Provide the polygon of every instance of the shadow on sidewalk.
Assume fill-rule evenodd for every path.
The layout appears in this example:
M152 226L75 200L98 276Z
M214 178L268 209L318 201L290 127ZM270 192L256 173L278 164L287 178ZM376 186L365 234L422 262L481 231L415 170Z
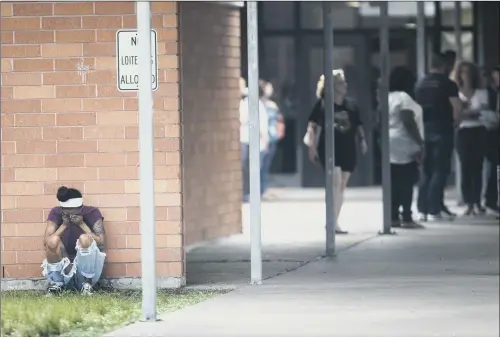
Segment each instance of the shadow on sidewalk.
M261 215L263 252L263 278L268 279L300 267L324 255L325 251L325 230L324 226L325 210L323 189L282 189L274 191L278 198L270 202L263 202ZM192 250L187 255L187 286L202 287L229 288L250 283L250 250L249 225L250 217L248 204L244 204L242 208L243 220L243 234L221 239ZM354 245L375 236L381 227L381 217L379 208L380 192L375 189L351 189L347 195L347 201L340 218L344 228L350 231L349 235L337 236L337 251L345 250Z
M263 252L263 278L269 279L298 268L325 255L325 210L323 189L286 188L273 190L278 199L268 202L263 202L261 215ZM187 254L187 282L190 287L226 289L248 284L250 280L250 250L249 225L250 217L248 204L244 204L242 208L243 234L217 240L194 249ZM377 236L382 227L382 190L378 187L373 188L348 188L339 222L342 227L351 233L345 236L337 236L336 241L338 252ZM494 218L486 216L479 218L458 218L450 224L454 226L479 225L498 225ZM454 203L449 199L449 205Z

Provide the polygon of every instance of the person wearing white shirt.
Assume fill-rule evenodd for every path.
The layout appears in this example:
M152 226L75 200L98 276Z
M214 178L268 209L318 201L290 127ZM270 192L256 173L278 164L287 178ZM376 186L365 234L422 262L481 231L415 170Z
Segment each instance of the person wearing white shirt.
M412 95L415 82L415 78L410 70L404 67L397 67L391 72L389 83L389 131L391 174L392 227L423 228L413 220L411 208L413 199L413 188L419 177L418 167L421 163L424 151L423 108L413 100Z
M241 150L243 190L243 198L244 202L248 201L249 188L246 182L247 172L248 174L249 154L249 140L250 136L249 111L249 105L247 93L248 93L244 79L240 79L241 100L239 108L240 126L240 136ZM268 121L267 110L261 100L259 100L259 113L260 135L260 162L262 167L263 158L268 146Z
M464 106L458 127L457 140L457 146L460 162L462 174L461 187L463 197L467 207L464 215L471 215L484 214L485 210L481 204L482 180L482 174L483 160L487 146L487 131L486 126L490 124L496 117L495 113L489 109L487 90L480 88L481 82L481 76L479 68L475 64L468 62L462 62L457 65L457 69L455 73L455 80L459 87L459 97Z

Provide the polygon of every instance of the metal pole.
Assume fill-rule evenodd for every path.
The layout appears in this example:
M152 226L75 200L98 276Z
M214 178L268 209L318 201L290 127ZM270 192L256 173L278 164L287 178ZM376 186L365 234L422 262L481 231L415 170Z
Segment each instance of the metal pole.
M247 1L247 32L248 54L248 104L250 133L249 142L250 202L250 219L251 241L251 284L262 284L262 260L261 227L261 214L260 155L260 134L259 111L259 91L258 40L257 5L257 1Z
M455 8L454 13L454 25L455 41L456 45L457 61L461 61L463 58L462 32L461 17L461 12L462 14L461 7L461 2L459 1L455 1L454 4Z
M456 49L456 60L460 62L463 58L462 33L461 24L461 2L457 1L454 4L455 8L454 13L454 29ZM462 174L461 169L459 157L457 151L454 151L455 175L455 188L457 197L457 201L458 205L464 204L462 192L460 187L461 177Z
M156 307L156 290L155 221L154 175L153 157L154 153L153 102L151 78L152 78L151 56L151 22L150 3L146 1L137 1L137 35L138 43L139 91L138 95L139 101L139 123L140 179L140 214L142 273L142 302L143 320L148 321L156 321L157 316Z
M380 71L381 75L380 96L381 122L382 171L383 206L383 230L382 234L391 234L391 178L389 132L388 128L389 124L388 118L389 102L388 104L389 86L390 56L389 44L388 1L380 2Z
M478 2L474 8L477 13L475 11L474 19L477 24L477 52L478 58L477 62L481 67L485 67L485 24L483 20L482 21L484 10L483 3Z
M421 78L425 75L426 69L425 65L426 51L425 28L426 30L425 9L425 2L419 1L417 4L417 32L416 30L417 35L416 39L417 45L416 43L417 49L417 69L418 77Z
M323 4L323 24L324 44L323 49L324 53L323 58L323 64L325 80L324 92L325 108L325 130L321 131L325 133L325 151L326 158L325 173L326 177L325 196L326 222L326 255L331 256L335 255L335 227L336 223L335 210L335 183L337 183L334 178L335 158L334 117L333 119L334 109L333 68L333 33L332 10L332 3L326 0Z

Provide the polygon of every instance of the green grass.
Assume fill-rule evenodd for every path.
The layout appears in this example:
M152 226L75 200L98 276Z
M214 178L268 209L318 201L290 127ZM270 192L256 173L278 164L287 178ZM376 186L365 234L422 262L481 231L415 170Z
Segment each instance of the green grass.
M101 291L96 293L91 297L84 297L77 293L65 293L59 296L45 297L45 292L24 291L2 292L1 299L1 337L47 337L52 336L77 337L94 337L141 319L141 292L107 292ZM195 304L213 297L218 294L217 292L195 291L183 291L179 292L159 292L157 298L158 312L163 313L177 310L184 307Z

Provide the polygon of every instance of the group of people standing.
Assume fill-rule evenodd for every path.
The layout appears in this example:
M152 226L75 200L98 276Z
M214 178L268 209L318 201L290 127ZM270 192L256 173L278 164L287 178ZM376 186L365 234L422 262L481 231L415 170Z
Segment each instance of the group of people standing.
M454 148L458 154L461 173L460 190L466 207L464 216L486 214L486 207L498 215L498 204L497 173L499 142L499 67L495 68L483 78L478 66L470 62L464 61L456 63L454 51L433 55L429 72L415 84L416 80L409 69L401 67L395 68L390 75L389 102L389 126L392 196L392 227L422 228L421 223L414 221L411 210L414 184L419 181L417 208L420 214L419 221L451 219L457 216L444 204L444 192L450 172ZM482 201L483 181L483 163L486 159L489 165L487 184L484 205Z
M455 52L449 51L432 56L429 73L418 80L408 68L397 67L391 71L389 82L388 110L391 175L392 227L423 228L421 222L432 220L453 219L456 215L444 204L444 192L451 169L453 150L458 151L461 174L460 188L466 208L464 216L485 214L487 208L498 214L497 167L498 163L500 106L500 66L483 76L478 66L473 63L464 61L456 63ZM350 176L356 167L358 147L364 155L368 150L357 103L347 97L347 83L342 69L333 70L335 147L334 190L336 203L335 216L337 221L344 201L344 193ZM284 121L277 104L272 99L274 92L271 83L261 80L259 84L260 92L259 104L261 151L261 195L265 198L273 198L267 192L270 167L275 154L278 141L284 136ZM316 93L317 100L309 116L307 130L303 140L308 149L310 160L325 168L326 163L324 130L326 120L324 94L324 75L318 81ZM240 84L241 92L240 115L243 173L248 172L249 127L247 90L245 81L241 79ZM415 221L412 214L413 190L418 181L419 187L417 205L420 215L419 222ZM483 163L486 159L489 166L484 205L482 201L483 183ZM248 200L248 184L243 183L244 200ZM337 234L347 234L335 220Z
M274 93L273 85L269 82L260 79L259 84L259 111L260 145L260 173L261 197L264 199L274 199L274 195L268 192L269 182L269 175L272 163L275 156L279 140L283 138L285 134L285 126L284 119L277 104L273 99ZM241 154L243 178L243 201L247 203L249 196L248 172L249 158L249 143L250 135L248 91L245 80L240 77L240 89L241 97L239 110Z
M417 83L415 90L415 101L423 108L424 140L422 149L425 153L417 205L420 215L420 221L437 220L455 216L444 204L444 191L450 171L453 149L457 150L461 174L460 189L466 208L464 214L466 216L486 214L486 207L498 215L498 198L496 168L498 164L499 110L498 97L499 93L498 68L493 69L491 77L487 76L485 81L478 66L471 62L462 61L455 64L453 51L433 56L430 72ZM483 181L483 164L486 158L489 164L489 175L484 205L482 201Z
M462 174L460 186L466 208L464 215L484 214L487 208L498 214L497 170L499 145L499 68L494 68L485 82L477 65L463 61L455 64L455 53L450 51L433 56L429 73L418 81L409 69L399 66L391 72L389 82L389 127L392 205L392 227L423 228L421 221L451 219L457 216L444 204L444 192L451 169L453 150L457 149ZM360 115L356 103L347 98L347 84L342 70L333 70L334 81L335 179L336 220L339 215L347 182L356 165L356 147L360 146L363 154L367 149ZM324 76L320 77L317 92L317 101L310 115L304 142L308 148L310 160L325 167L325 136L323 131L325 126ZM483 163L485 158L489 164L489 173L484 206L482 202L482 183ZM413 190L418 181L419 188L417 206L420 216L420 222L415 221L412 214ZM337 225L336 234L348 233Z

